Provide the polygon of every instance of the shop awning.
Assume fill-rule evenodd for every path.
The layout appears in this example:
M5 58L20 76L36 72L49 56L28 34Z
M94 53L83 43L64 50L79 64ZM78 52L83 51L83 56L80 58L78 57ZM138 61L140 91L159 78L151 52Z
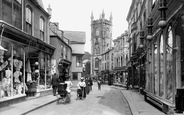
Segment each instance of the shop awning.
M65 59L61 59L59 62L59 63L69 65L71 65L71 62Z
M122 71L126 72L127 70L126 71L126 66L122 66L124 67L116 67L110 72L124 72Z

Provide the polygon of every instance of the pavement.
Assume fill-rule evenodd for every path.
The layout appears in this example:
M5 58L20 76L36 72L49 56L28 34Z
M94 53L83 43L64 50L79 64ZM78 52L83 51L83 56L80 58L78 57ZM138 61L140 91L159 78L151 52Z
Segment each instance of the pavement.
M40 108L56 101L56 96L50 95L46 96L45 96L28 100L26 101L14 104L11 105L6 107L0 108L0 115L24 115L30 112ZM144 101L144 99L142 95L138 94L138 93L131 90L126 90L121 87L115 86L111 86L120 89L123 95L126 99L130 107L133 114L134 115L167 115L165 114L154 107L148 103ZM74 88L73 86L72 90L76 90L77 88L74 84Z

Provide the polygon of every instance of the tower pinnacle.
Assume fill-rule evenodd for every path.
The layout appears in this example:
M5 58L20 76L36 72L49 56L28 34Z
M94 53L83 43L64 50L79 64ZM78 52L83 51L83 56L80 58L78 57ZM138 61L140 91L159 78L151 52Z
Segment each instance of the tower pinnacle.
M103 8L102 15L103 20L105 17L104 9Z

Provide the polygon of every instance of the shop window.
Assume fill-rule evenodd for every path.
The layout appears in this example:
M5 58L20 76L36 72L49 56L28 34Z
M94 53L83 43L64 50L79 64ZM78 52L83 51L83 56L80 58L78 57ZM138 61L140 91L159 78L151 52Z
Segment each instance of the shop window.
M158 62L157 64L158 60L158 57L157 59L158 53L157 43L155 43L154 48L154 76L155 82L153 83L155 83L154 87L155 85L154 93L157 94L158 94L158 85L157 85L159 80L158 77L157 70L158 72L158 64L157 66Z
M23 67L24 63L24 57L23 53L24 51L22 47L17 45L11 43L11 44L7 42L2 42L2 46L6 49L8 50L6 51L0 51L0 84L1 88L0 89L1 93L0 98L9 97L23 94L25 89L24 80L26 78L22 78L24 77L24 71ZM13 46L13 51L12 49ZM11 61L12 60L14 61Z
M180 87L184 87L184 39L181 39L180 45L181 43L180 47L181 45L181 76L182 86Z
M164 39L163 41L163 35L161 35L160 38L160 56L159 54L160 58L160 66L159 64L160 68L160 74L159 78L160 76L159 80L160 78L159 82L160 80L159 87L159 92L160 90L159 95L160 96L162 97L164 93L164 56L163 52L164 54L163 49L164 49L163 45L164 41L163 43Z
M30 7L28 5L26 8L26 32L30 35L32 35L32 11Z
M78 67L82 67L82 57L81 56L77 56L76 59L76 66Z
M45 25L43 17L40 17L40 39L44 41L45 41L44 36L45 32L44 34L44 23Z
M171 27L169 27L168 30L168 36L166 40L166 77L167 75L166 79L167 77L166 82L166 86L167 90L166 99L170 100L171 102L173 99L173 94L172 96L173 88L173 77L172 79L173 73L173 36Z

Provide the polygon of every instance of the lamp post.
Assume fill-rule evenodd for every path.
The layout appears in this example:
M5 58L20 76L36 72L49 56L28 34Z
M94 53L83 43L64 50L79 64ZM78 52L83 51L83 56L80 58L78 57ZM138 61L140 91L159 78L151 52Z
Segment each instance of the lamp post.
M148 17L147 27L148 29L147 40L150 41L152 40L152 32L153 24L152 26L153 21L152 17Z
M141 29L139 33L140 35L140 43L139 47L142 48L144 48L144 31L142 30Z
M162 29L164 29L165 28L167 24L166 19L166 9L167 11L166 3L167 5L166 0L159 0L159 9L157 10L160 10L160 20L158 24L158 26Z

